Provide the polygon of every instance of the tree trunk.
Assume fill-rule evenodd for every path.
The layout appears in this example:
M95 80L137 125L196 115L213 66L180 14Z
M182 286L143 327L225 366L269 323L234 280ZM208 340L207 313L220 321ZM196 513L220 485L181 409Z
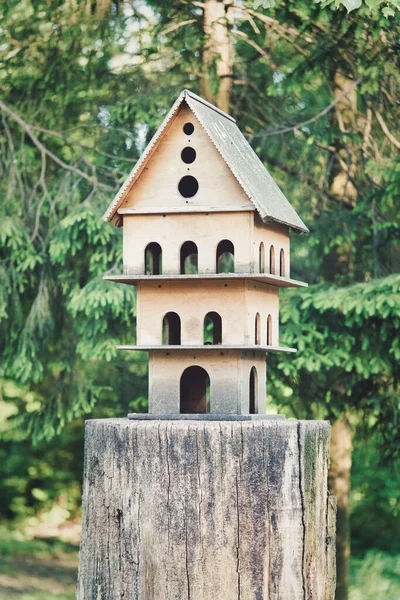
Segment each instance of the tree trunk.
M330 424L318 421L300 422L280 420L214 422L206 421L132 421L121 419L89 420L86 425L82 536L77 599L128 600L276 600L333 600L335 583L334 550L334 502L327 498L327 469Z
M344 416L333 425L330 457L331 463L329 479L330 492L337 496L337 546L336 550L337 570L337 577L336 600L348 600L350 540L349 501L351 459L352 446L350 429ZM356 176L357 166L356 154L352 152L354 145L350 138L345 144L342 138L337 138L336 149L337 154L331 174L330 187L332 195L336 197L339 202L343 202L348 210L356 206L357 200L357 191L353 182ZM357 92L354 86L354 80L347 77L338 69L333 76L333 97L339 98L332 116L333 120L332 125L343 133L351 133L357 131ZM328 258L330 267L333 271L328 276L332 281L339 273L346 274L354 270L354 253L350 237L347 247L343 247L341 253L336 252Z
M339 139L336 144L337 158L332 169L330 186L332 194L336 196L339 200L345 200L348 206L355 206L357 199L357 191L354 185L353 180L356 174L357 166L356 156L352 153L355 144L350 140L344 145L342 139ZM334 125L343 133L351 133L356 131L357 99L357 93L354 85L354 81L345 76L341 71L336 71L333 81L333 95L336 100L340 96L337 102L335 112L333 113Z
M222 111L229 112L232 87L233 55L233 44L230 30L233 22L232 0L204 0L204 25L205 43L203 51L203 67L202 94L208 100L215 103ZM214 68L217 81L213 82Z
M331 433L330 459L329 482L329 491L336 496L337 502L337 524L336 547L337 577L336 600L347 600L348 596L349 574L350 541L349 514L349 498L352 444L350 427L343 417L333 425Z

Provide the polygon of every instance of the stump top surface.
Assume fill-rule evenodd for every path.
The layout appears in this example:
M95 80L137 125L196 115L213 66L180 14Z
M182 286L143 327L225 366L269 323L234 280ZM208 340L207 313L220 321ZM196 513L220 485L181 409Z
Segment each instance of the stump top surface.
M189 429L202 429L207 428L207 430L234 429L251 429L256 430L271 429L276 430L276 428L290 430L301 427L309 431L329 431L330 427L329 421L317 420L301 420L278 418L273 418L250 420L237 419L221 420L171 419L167 416L159 419L106 418L102 419L89 419L85 421L87 428L108 427L122 429L128 429L133 427L154 428L161 426L166 427L175 431L186 431Z

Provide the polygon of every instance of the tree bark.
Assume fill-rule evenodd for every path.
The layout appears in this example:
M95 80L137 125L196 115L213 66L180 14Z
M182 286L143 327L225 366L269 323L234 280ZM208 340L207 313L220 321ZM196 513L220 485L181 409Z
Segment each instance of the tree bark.
M355 156L352 152L354 149L354 142L348 141L345 146L342 139L339 139L336 144L337 154L337 159L334 164L331 175L331 193L340 200L345 200L347 205L352 206L356 206L357 196L357 190L354 185L353 181L356 175L357 165L357 161ZM333 95L335 99L342 94L336 105L336 109L333 114L334 124L342 133L351 133L357 131L356 117L357 119L357 89L353 86L354 81L345 76L340 70L335 72L333 80Z
M120 419L88 420L86 427L83 503L83 526L77 596L78 600L100 599L105 600L245 600L333 600L335 581L334 554L334 502L327 499L327 467L329 447L329 423L316 421L300 422L279 420L218 422L178 421L131 421Z
M337 504L337 523L336 546L337 577L336 600L347 600L348 596L349 576L350 541L349 512L350 475L352 459L352 444L350 428L344 418L337 420L332 428L331 435L329 482L329 491L336 496Z
M233 15L232 0L204 0L204 25L205 43L203 51L203 65L202 94L209 101L215 103L222 111L229 112L232 87L233 55L233 43L230 30L233 22ZM213 78L214 68L216 75L215 87L213 83Z
M330 460L329 488L331 493L337 496L337 545L336 549L337 577L336 600L347 600L349 591L350 530L349 507L349 498L351 459L352 447L350 430L344 414L334 425L332 429ZM331 173L330 190L332 196L337 198L338 202L345 202L346 208L351 209L357 205L357 190L353 182L357 175L357 160L351 135L345 145L342 138L338 138L336 144L337 156ZM338 70L333 75L333 94L335 98L347 90L350 90L340 98L336 105L332 125L343 133L351 133L357 131L357 89L353 86L354 80L349 78L342 71ZM332 271L328 276L332 281L339 273L346 274L354 270L354 254L350 238L349 246L343 249L341 253L336 252L328 257L329 267Z

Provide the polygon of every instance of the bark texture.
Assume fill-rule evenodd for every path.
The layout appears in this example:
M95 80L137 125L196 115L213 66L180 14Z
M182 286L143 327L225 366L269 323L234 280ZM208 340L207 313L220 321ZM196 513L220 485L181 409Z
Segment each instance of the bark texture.
M135 421L109 419L88 421L86 427L85 462L83 501L83 528L77 596L79 600L99 599L104 600L134 599L149 600L279 600L333 600L335 574L334 503L327 498L327 476L330 426L325 422L267 421L253 422Z
M356 207L357 199L357 190L353 182L355 181L357 170L357 161L355 153L354 155L355 143L350 139L345 146L341 138L336 145L337 158L333 166L331 177L331 193L340 200L345 200L349 207ZM351 133L357 130L357 92L354 86L354 81L345 76L341 71L336 71L333 80L333 95L335 99L340 98L337 103L335 112L333 113L334 125L343 133Z

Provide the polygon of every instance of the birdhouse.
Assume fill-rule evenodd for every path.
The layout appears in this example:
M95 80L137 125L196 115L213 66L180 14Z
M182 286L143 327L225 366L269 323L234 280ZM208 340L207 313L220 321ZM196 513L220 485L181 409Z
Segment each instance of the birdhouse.
M306 227L238 128L233 118L190 91L183 90L105 214L104 219L123 229L123 274L107 276L107 280L137 286L137 345L117 346L121 351L144 350L149 352L149 417L190 418L195 414L209 418L266 415L266 354L272 352L294 352L279 344L279 288L307 285L290 278L290 231L307 232Z

